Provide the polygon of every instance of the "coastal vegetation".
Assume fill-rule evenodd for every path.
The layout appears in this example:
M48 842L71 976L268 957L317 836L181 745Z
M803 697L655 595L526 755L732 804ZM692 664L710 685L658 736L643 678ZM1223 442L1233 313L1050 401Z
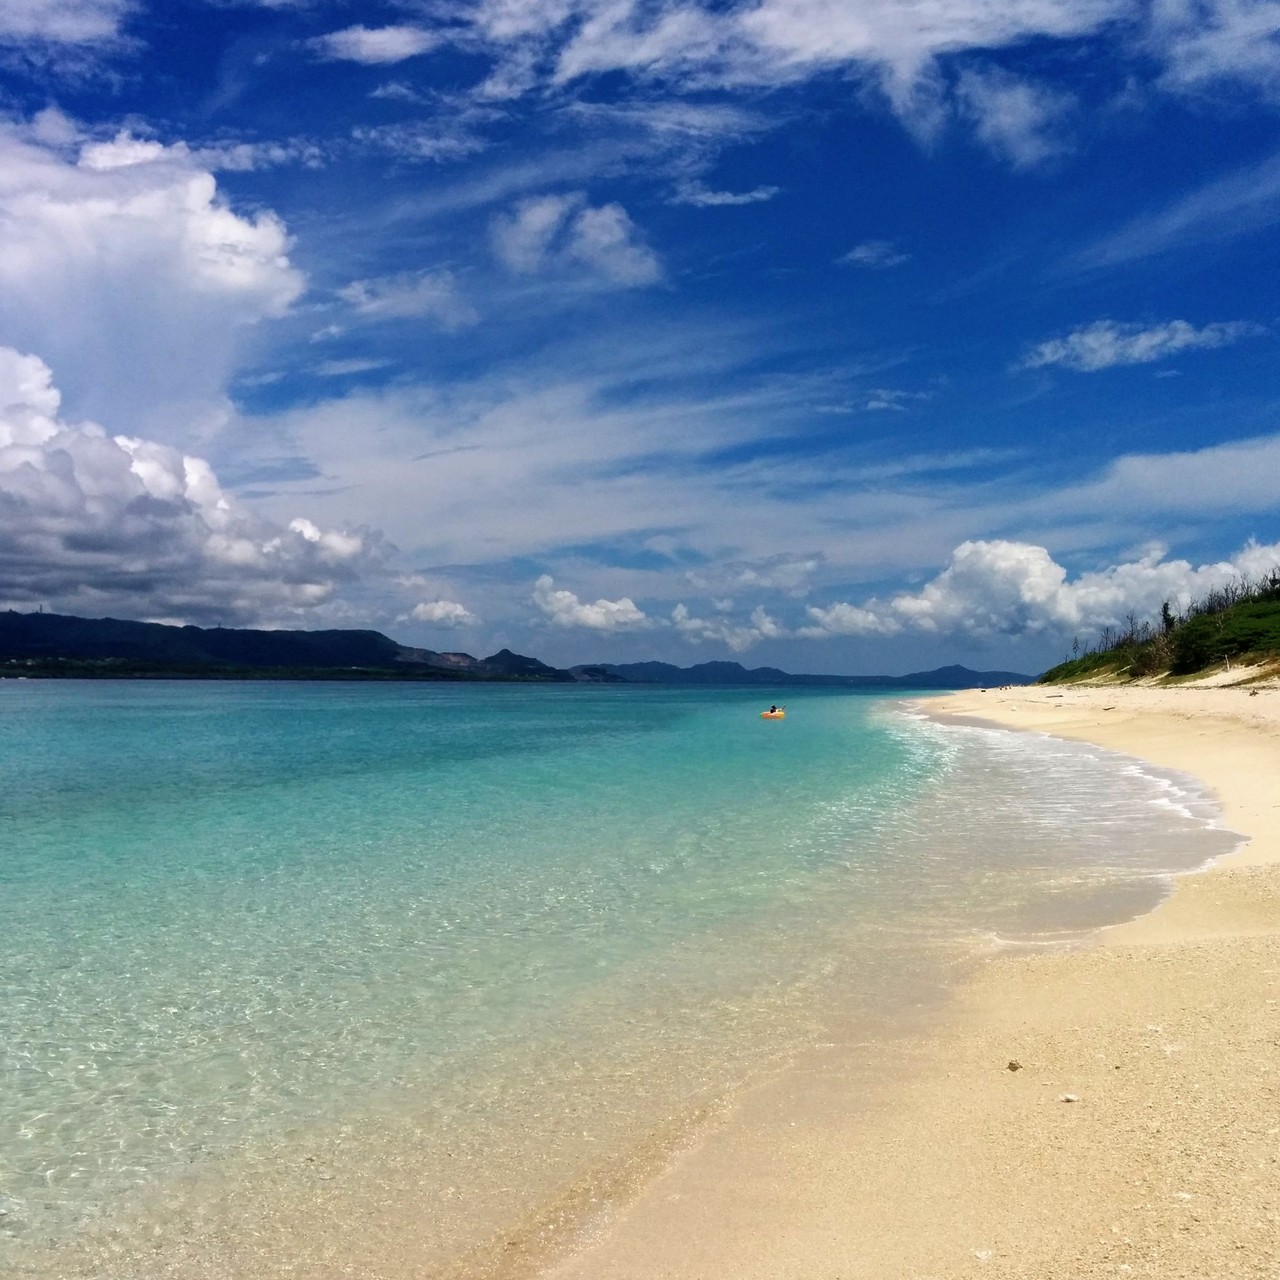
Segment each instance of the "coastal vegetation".
M1106 627L1094 643L1081 649L1078 641L1073 644L1073 656L1040 676L1040 683L1068 682L1094 678L1129 680L1150 677L1194 677L1223 666L1280 664L1280 566L1258 579L1241 578L1209 592L1177 613L1166 600L1158 621L1140 620L1130 612L1123 627Z

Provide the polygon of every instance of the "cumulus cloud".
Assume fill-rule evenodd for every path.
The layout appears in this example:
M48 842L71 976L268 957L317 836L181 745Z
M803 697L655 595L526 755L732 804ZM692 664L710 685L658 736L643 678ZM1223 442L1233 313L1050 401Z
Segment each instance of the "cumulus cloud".
M899 250L890 240L868 240L857 245L837 260L841 264L852 265L870 269L885 269L900 265L909 260L910 255Z
M0 328L9 343L34 351L66 373L71 390L93 387L99 410L120 426L137 423L154 410L219 396L232 366L240 333L247 325L283 314L304 289L304 276L288 262L289 238L281 221L269 211L239 214L220 196L214 176L180 143L170 146L125 134L75 147L39 142L32 131L0 125Z
M369 28L362 25L354 25L348 28L317 37L308 42L310 47L322 57L333 60L352 61L366 65L380 65L397 63L429 51L440 43L439 37L423 28L407 25L394 25L378 28Z
M375 320L390 319L432 318L449 331L477 324L479 314L460 295L453 272L442 270L409 272L387 277L354 281L339 291L339 296L352 305L359 315Z
M416 620L447 628L457 628L477 625L480 619L463 605L458 602L442 599L418 603L411 611L410 616Z
M725 616L702 618L692 615L684 604L676 604L672 614L672 624L678 633L694 644L710 641L724 644L735 653L744 652L764 639L781 638L787 634L784 628L759 605L752 611L749 623L742 623Z
M1152 363L1187 350L1218 348L1265 332L1259 325L1243 322L1227 322L1210 324L1198 329L1183 319L1147 327L1135 324L1119 324L1109 320L1100 320L1077 329L1065 337L1047 340L1034 348L1021 362L1022 368L1036 368L1057 365L1080 372L1093 372L1121 365Z
M637 228L621 205L612 203L604 206L583 209L574 220L570 230L566 253L593 270L597 276L622 286L651 284L661 278L661 269L656 255L639 240Z
M255 517L224 491L206 461L144 438L109 434L94 423L69 424L59 418L61 397L43 360L0 346L0 605L28 609L38 604L72 613L239 624L290 620L331 600L339 584L377 566L384 551L377 537L366 531L326 530L299 516L283 527Z
M542 575L536 582L532 598L535 604L554 625L566 627L579 627L602 631L611 631L646 628L652 625L650 619L627 596L614 601L600 599L592 603L583 603L572 591L556 588L551 575Z
M625 287L654 283L661 278L661 266L655 254L642 242L637 228L621 205L614 203L596 207L586 205L583 194L539 196L521 201L510 214L495 218L490 228L495 255L512 271L529 275L547 268L569 269L584 268L596 282Z
M132 266L147 245L149 264L162 266L171 283L179 283L210 296L234 298L246 319L281 314L302 290L303 278L287 261L288 238L280 221L269 212L246 218L236 214L219 199L214 178L194 164L185 143L168 146L122 132L110 141L86 143L72 164L52 150L24 144L10 130L0 140L5 166L0 172L0 201L9 221L0 250L0 269L11 288L49 273L52 263L79 265L93 258Z
M812 606L807 610L812 625L801 629L798 634L813 638L843 635L861 636L892 635L901 629L900 622L874 609L866 609L844 602L839 602L827 607Z
M1137 559L1079 575L1073 582L1045 548L1029 543L995 540L965 542L956 548L947 567L919 591L857 605L845 603L807 609L811 624L795 634L815 638L839 635L888 636L909 630L939 634L965 634L977 637L1063 634L1121 624L1131 611L1145 620L1157 616L1164 601L1184 609L1195 597L1243 575L1259 575L1280 564L1280 544L1266 545L1250 542L1228 561L1196 566L1185 560L1167 560L1164 547L1154 546Z

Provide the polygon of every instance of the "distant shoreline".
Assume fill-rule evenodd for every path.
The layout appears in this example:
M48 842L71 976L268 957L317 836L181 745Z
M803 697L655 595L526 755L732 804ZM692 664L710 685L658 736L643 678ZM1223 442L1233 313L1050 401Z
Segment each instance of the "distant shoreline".
M100 663L54 660L50 662L26 666L6 665L0 668L0 680L84 680L139 681L166 680L199 681L400 683L469 683L484 684L505 683L562 685L572 682L533 676L505 675L480 675L439 669L428 671L401 671L379 668L336 668L300 669L136 666L106 660Z
M359 629L287 630L195 626L7 610L0 613L0 677L14 675L36 678L175 679L437 682L458 681L566 684L656 684L676 686L754 687L765 690L784 687L844 688L953 689L1025 683L1030 678L1006 671L974 671L957 664L900 676L845 676L789 673L773 667L747 668L733 661L708 661L685 668L659 661L616 664L595 662L561 669L506 648L481 659L461 651L444 652L404 645L379 632Z

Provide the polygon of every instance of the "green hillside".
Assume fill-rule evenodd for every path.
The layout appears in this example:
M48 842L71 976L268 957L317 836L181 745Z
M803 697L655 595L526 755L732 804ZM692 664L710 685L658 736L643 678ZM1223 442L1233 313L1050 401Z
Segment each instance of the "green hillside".
M1193 677L1230 664L1280 664L1280 568L1257 581L1239 580L1194 602L1181 614L1175 614L1166 602L1159 623L1139 622L1131 615L1124 628L1107 628L1092 647L1041 675L1040 683L1055 683L1097 678L1126 680L1147 677Z

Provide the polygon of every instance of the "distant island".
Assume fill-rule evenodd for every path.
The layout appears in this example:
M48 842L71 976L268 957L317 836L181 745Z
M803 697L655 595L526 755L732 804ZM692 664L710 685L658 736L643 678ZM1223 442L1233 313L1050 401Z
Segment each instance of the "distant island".
M564 670L505 649L482 659L463 652L441 652L402 645L373 630L274 631L219 627L211 628L11 611L0 613L0 678L133 678L521 682L875 688L952 689L1031 683L1032 677L1008 671L975 671L956 665L896 677L792 674L773 667L747 668L736 662L714 661L683 667L661 662L583 664Z

